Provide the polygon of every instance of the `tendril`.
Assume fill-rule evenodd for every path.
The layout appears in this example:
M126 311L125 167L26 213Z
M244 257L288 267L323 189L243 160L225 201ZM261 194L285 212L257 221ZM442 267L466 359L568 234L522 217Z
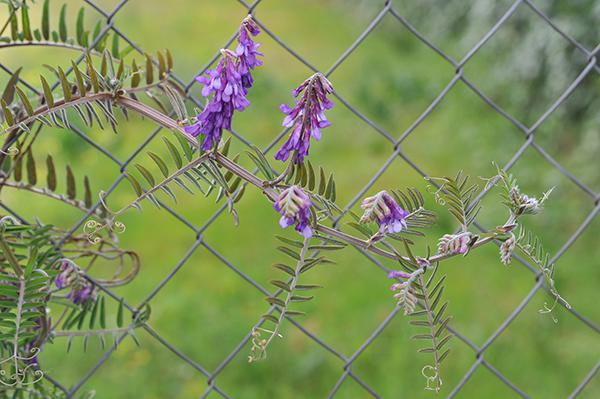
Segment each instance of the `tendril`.
M436 368L430 365L425 365L420 373L425 377L426 381L426 385L424 389L434 391L439 392L443 383L438 371ZM431 375L427 375L426 371L430 370L434 373Z
M18 152L20 152L18 148L14 147L11 146L5 150L0 149L0 153L13 157L14 157L20 153Z

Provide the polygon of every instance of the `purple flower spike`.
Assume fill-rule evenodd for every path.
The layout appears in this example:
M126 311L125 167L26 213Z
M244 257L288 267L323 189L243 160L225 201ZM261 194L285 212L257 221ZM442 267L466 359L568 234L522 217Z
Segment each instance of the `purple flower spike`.
M223 57L220 61L216 69L207 71L207 77L203 75L196 77L196 81L204 85L202 95L206 97L213 95L204 109L197 117L197 122L183 129L194 138L201 134L205 136L201 149L206 151L210 150L219 143L223 129L230 129L234 110L242 111L250 104L246 97L246 90L243 86L241 75L234 60L235 54L228 50L222 50Z
M321 73L316 73L304 82L292 92L293 96L297 98L303 93L299 100L297 100L295 107L291 108L285 104L281 104L280 109L286 116L283 121L282 125L286 127L292 128L292 133L288 140L276 154L274 158L285 162L289 157L291 152L294 152L292 160L295 163L300 164L308 154L310 145L310 138L313 137L318 141L321 137L321 133L320 129L327 127L330 123L325 116L324 111L333 107L333 102L327 99L327 95L333 93L333 88L330 82Z
M258 51L261 43L255 43L250 36L256 36L261 32L259 27L250 15L245 18L240 27L238 40L239 44L235 52L238 58L238 70L241 76L242 85L246 93L253 84L253 79L250 71L257 66L262 66L262 61L258 59L258 56L264 56L264 54Z
M310 219L310 209L312 202L306 193L299 186L291 186L281 192L274 204L274 209L282 215L279 222L282 228L286 228L295 223L296 223L295 229L306 238L312 237L312 230L309 223Z
M397 233L408 227L405 220L409 213L400 207L393 198L386 191L382 191L373 196L366 198L362 201L361 208L365 210L360 222L362 223L377 221L380 227L380 233L393 233Z

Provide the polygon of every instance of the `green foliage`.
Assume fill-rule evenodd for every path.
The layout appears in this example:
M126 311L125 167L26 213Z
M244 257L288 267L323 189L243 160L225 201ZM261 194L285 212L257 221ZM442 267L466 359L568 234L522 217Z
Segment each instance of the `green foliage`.
M0 220L0 267L3 271L0 286L0 348L2 353L10 353L12 361L17 364L30 358L40 347L48 326L48 322L46 318L46 305L49 295L49 287L51 279L54 274L52 267L59 258L60 254L51 243L51 232L52 226L32 226L16 224L10 219L6 217ZM27 377L16 370L14 376L18 381Z
M437 264L427 279L424 278L424 274L419 274L418 278L412 284L415 290L414 296L420 300L423 310L410 312L410 315L415 318L409 323L420 328L424 328L425 332L412 336L413 339L426 342L427 346L418 350L419 353L431 354L433 358L433 365L425 368L432 370L430 374L423 372L427 379L427 389L439 391L442 384L442 380L440 376L440 365L445 360L451 350L444 348L453 335L446 330L451 317L446 315L446 310L448 306L448 302L444 302L442 298L446 276L444 276L436 280L436 273L438 268Z
M299 164L293 163L291 165L291 170L286 177L285 181L288 183L301 186L308 189L313 195L313 197L326 200L330 203L334 203L336 198L336 191L334 177L332 172L328 178L321 166L317 174L311 162L308 159L307 161Z
M90 53L86 54L84 68L72 61L73 73L69 79L61 67L55 68L45 65L58 81L62 92L62 97L57 97L44 75L39 77L43 95L38 99L43 105L35 110L31 104L37 101L28 98L24 91L18 87L18 80L21 69L16 70L7 83L3 92L3 119L7 126L5 130L12 133L31 132L35 123L69 129L74 123L74 116L66 110L73 109L78 118L85 126L90 127L96 124L103 130L107 124L116 132L117 120L116 109L112 97L117 95L124 96L137 100L140 94L144 94L155 103L166 115L171 111L156 95L164 95L180 117L185 120L186 112L182 96L183 90L169 78L172 67L172 57L167 49L164 54L158 51L158 58L161 62L151 59L144 70L140 70L133 60L131 67L126 67L123 59L115 60L108 50L104 50L101 56L100 70L94 63ZM148 86L138 86L140 73L147 76ZM154 80L153 69L157 68L158 63L158 80ZM131 85L125 84L131 75ZM114 67L117 60L119 67Z
M121 60L134 49L129 45L119 52L120 36L109 29L102 37L99 37L103 27L99 20L95 26L93 34L86 28L84 14L86 9L82 7L78 10L75 26L75 35L71 37L69 33L67 18L67 4L62 4L57 21L57 30L51 30L52 22L50 12L51 5L49 0L45 0L42 6L42 15L39 28L32 25L29 15L29 7L24 1L19 13L17 13L14 4L8 4L11 26L11 36L0 36L0 47L8 47L12 45L30 44L39 45L53 45L68 48L82 52L89 49L99 53L103 52L107 47L107 42L112 41L112 56Z
M241 181L239 177L233 178L233 173L224 173L216 162L208 157L208 153L202 153L194 149L190 145L178 132L174 136L178 144L174 144L172 140L163 136L163 142L169 155L170 161L154 152L147 153L153 164L161 172L161 179L152 173L149 168L140 164L134 164L141 178L131 174L126 175L137 196L136 200L119 212L132 207L140 208L140 204L143 200L147 199L160 209L161 205L156 195L159 191L165 194L176 203L177 197L172 187L177 186L190 194L194 194L193 187L207 197L216 190L216 203L226 196L230 212L234 213L233 204L239 200L243 194L243 190L239 190ZM229 139L223 144L222 153L225 157L229 149ZM174 164L174 171L170 173L169 164Z
M571 307L568 302L560 296L555 286L554 277L553 279L555 264L551 260L551 256L544 248L540 239L532 232L520 225L516 237L516 247L531 260L540 271L551 293L555 300L554 304L550 307L544 303L544 309L539 311L542 313L551 313L555 305L561 300L569 310Z
M57 191L59 178L53 157L49 153L46 157L45 161L46 167L44 183L46 187L41 186L42 181L38 178L41 174L31 145L23 152L18 154L11 165L10 159L6 158L4 162L8 166L9 174L13 181L8 181L4 183L6 187L25 190L35 194L51 198L65 203L86 212L92 207L92 193L88 177L84 177L81 187L82 194L82 199L77 199L77 186L76 178L71 166L67 165L65 175L59 179L65 181L65 191L61 193ZM23 170L25 170L26 181L23 181Z
M70 351L74 340L81 339L83 346L83 351L87 350L90 339L97 339L103 350L106 347L107 339L111 339L115 348L121 336L126 336L131 337L134 342L139 346L139 342L135 334L135 329L141 327L149 319L151 311L149 305L145 305L141 311L127 323L124 322L124 315L127 311L122 300L117 305L116 311L107 311L108 306L104 295L100 295L96 300L85 303L82 307L73 306L62 323L60 330L56 330L51 333L51 338L62 337L67 337L67 351ZM107 314L113 314L114 316L112 323L109 322Z
M476 197L478 189L477 184L468 184L469 176L463 176L462 171L454 177L447 177L435 178L435 180L440 180L442 183L437 193L440 197L440 201L463 227L465 231L480 211L479 201Z
M345 247L344 243L325 237L318 237L323 243L315 246L309 244L310 239L305 238L303 242L280 236L275 236L283 245L277 247L278 250L295 261L296 265L293 267L285 263L277 263L272 266L286 274L280 279L274 279L269 282L278 290L264 299L273 307L270 311L262 316L262 322L253 332L252 346L248 361L252 362L265 359L267 355L267 348L275 337L283 337L280 333L282 323L285 317L301 316L305 313L296 309L294 305L312 300L314 296L305 293L322 287L316 284L298 284L299 277L319 264L332 264L331 260L324 256L318 256L319 251L339 250ZM269 329L263 326L266 321L274 325ZM273 310L277 310L279 317L273 316ZM268 338L263 338L261 333L268 333ZM312 254L308 255L309 250Z

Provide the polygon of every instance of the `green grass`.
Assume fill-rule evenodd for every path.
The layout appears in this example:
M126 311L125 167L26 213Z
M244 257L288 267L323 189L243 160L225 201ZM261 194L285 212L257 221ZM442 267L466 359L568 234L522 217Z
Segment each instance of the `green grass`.
M162 338L212 372L246 335L268 307L262 294L201 245L173 278L153 299L150 323ZM388 17L330 77L338 93L396 138L400 136L453 78L454 69ZM486 360L533 397L562 398L572 392L599 358L598 336L563 309L557 309L558 324L537 311L549 298L540 292L484 355ZM523 142L523 135L460 82L402 145L403 153L429 175L452 174L461 169L475 178L494 174L492 160L504 165ZM349 358L395 307L385 274L356 250L348 249L333 255L338 265L324 266L307 275L306 280L326 286L304 307L308 315L299 320L305 328ZM131 2L116 16L115 25L148 52L168 47L175 56L175 71L186 80L191 78L232 34L245 12L235 1L185 2ZM284 339L274 341L267 362L247 364L248 346L217 377L216 384L234 398L325 398L343 372L344 363L287 323L283 328ZM476 345L482 345L534 286L534 276L518 264L502 267L495 245L443 264L441 269L448 274L447 293L454 326ZM141 348L128 339L81 389L96 390L99 398L131 398L199 397L206 387L206 378L183 362L143 331L138 332ZM287 0L260 4L257 15L264 24L317 67L325 71L360 34L369 17L358 17L328 2ZM338 102L329 114L333 124L311 150L311 160L336 173L339 205L345 206L393 154L392 145ZM258 191L249 190L238 208L241 224L237 227L225 212L202 235L208 245L265 288L278 273L269 265L281 260L274 234L280 233L276 214ZM195 243L195 233L166 213L147 203L143 213L131 211L122 218L128 229L120 237L123 247L136 250L142 258L142 269L135 281L114 291L134 306L142 302ZM430 361L409 338L416 332L399 314L353 365L351 370L384 397L432 397L425 391L420 369ZM291 101L290 90L312 73L265 34L261 35L266 64L255 72L256 83L249 95L252 106L234 119L234 130L263 148L281 131L278 104ZM513 170L523 191L537 195L551 186L557 186L542 215L528 218L527 225L542 236L551 253L555 253L593 209L593 202L530 148ZM557 264L556 282L561 293L576 309L596 323L600 322L597 293L600 225L596 219ZM69 131L45 129L34 150L41 159L51 152L59 164L72 163L79 177L89 174L94 191L106 190L119 174L118 167ZM68 355L65 342L59 339L41 355L45 370L67 386L76 383L104 353L95 343L83 354L77 340ZM118 135L96 129L85 130L92 139L123 160L152 132L154 124L135 117L121 123ZM81 217L80 212L22 193L4 191L2 200L26 216L68 227ZM66 66L77 53L36 48L4 50L2 62L14 68L24 64L23 77L35 83L43 63ZM368 192L414 186L426 192L428 183L399 157ZM453 352L443 367L443 394L448 394L475 361L475 353L457 339L452 339ZM515 394L484 368L479 368L459 396L464 398L511 397ZM209 200L181 192L174 209L199 227L221 206ZM427 195L428 206L439 212L440 224L418 248L419 252L436 245L436 238L456 227L448 215ZM502 223L505 216L495 194L489 196L480 220L488 227ZM357 383L349 379L340 388L339 398L368 397ZM115 210L133 197L127 182L121 185L109 202ZM600 385L596 378L580 397L600 397ZM133 161L149 165L147 156L142 152ZM148 147L162 152L159 138ZM474 73L485 73L486 64L480 64ZM242 143L234 142L234 150L243 150ZM79 1L68 3L73 13Z

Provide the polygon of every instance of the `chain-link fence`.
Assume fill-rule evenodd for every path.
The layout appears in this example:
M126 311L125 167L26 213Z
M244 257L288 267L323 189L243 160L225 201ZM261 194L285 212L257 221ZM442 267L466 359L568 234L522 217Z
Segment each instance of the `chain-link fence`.
M527 149L534 149L553 167L577 186L593 204L593 209L550 261L559 260L596 217L600 209L600 195L570 173L539 144L535 142L536 130L553 114L590 74L600 73L600 67L597 63L600 45L589 50L560 28L531 1L523 0L515 1L486 33L460 60L456 60L443 51L422 34L394 7L393 1L382 2L380 10L363 32L323 74L328 77L360 46L384 18L395 20L399 29L407 30L424 46L428 47L455 69L454 76L416 120L399 136L395 137L368 117L338 94L334 94L340 104L385 138L394 152L369 181L344 208L344 212L334 222L335 228L352 206L356 204L394 162L404 162L424 177L428 177L418 165L403 152L402 144L461 81L486 104L523 133L523 143L504 167L507 171L517 163ZM587 63L579 74L559 97L532 125L528 126L515 118L482 92L479 87L465 76L464 67L501 28L511 16L525 8L529 9L540 19L587 58ZM536 393L524 391L486 359L486 351L509 327L538 291L550 289L545 285L542 273L517 255L517 260L534 274L535 280L531 289L514 310L482 345L478 346L450 325L446 327L465 345L473 351L475 361L458 384L444 392L454 398L468 382L475 371L483 367L487 369L519 396L527 398ZM266 295L270 292L243 272L205 241L204 232L226 209L225 204L200 227L188 220L166 204L162 204L167 211L195 236L195 242L185 255L137 308L104 287L105 293L117 301L123 301L127 309L134 315L154 299L157 294L199 247L203 247L257 290ZM342 385L349 379L356 381L370 396L377 397L382 396L353 371L353 364L399 313L399 307L395 307L353 354L343 354L311 332L295 319L287 318L292 325L340 361L340 378L333 385L327 397L335 397ZM252 337L250 331L215 369L209 370L177 349L161 335L147 322L143 328L162 345L207 378L208 384L202 398L214 392L225 398L231 397L219 384L219 376L245 348ZM106 23L90 47L94 47L109 32L113 31L142 55L144 50L126 36L115 23L115 17L130 0L122 0L113 10L107 11L91 0L86 0L87 5L105 19ZM121 161L91 139L76 127L70 127L74 132L113 161L120 170L120 175L106 192L108 197L124 178L131 161L139 153L157 136L161 129L157 127L126 160ZM239 0L240 4L252 14L262 30L299 62L315 72L319 70L292 48L261 22L260 8L268 2L259 0L252 4ZM106 363L126 335L123 335L78 382L69 388L47 375L47 379L69 397L73 397L93 374ZM600 366L599 360L568 397L578 397L597 373ZM573 309L568 309L586 327L600 334L600 327ZM99 202L68 231L68 235L76 233L100 204ZM189 100L201 108L201 101L189 94L193 82L185 82L173 76L185 88ZM262 151L269 152L288 131L284 130ZM356 249L378 267L387 270L384 265L362 250ZM217 50L214 57L208 61L201 74L210 68L220 55ZM252 144L236 131L230 132L245 145ZM2 202L3 209L18 217L17 212ZM227 47L236 39L237 30L223 46ZM40 92L26 81L20 81L34 92ZM0 66L7 74L14 72L0 62ZM475 224L482 231L487 230L482 224ZM83 54L77 62L83 61Z

